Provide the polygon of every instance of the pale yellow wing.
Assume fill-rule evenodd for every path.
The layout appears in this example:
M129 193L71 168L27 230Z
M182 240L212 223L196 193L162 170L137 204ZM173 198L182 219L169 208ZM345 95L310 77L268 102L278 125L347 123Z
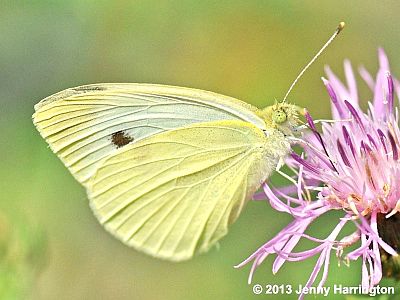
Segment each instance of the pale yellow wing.
M214 93L200 90L178 87L147 84L117 84L111 83L89 85L67 89L44 99L36 105L33 120L39 131L49 144L51 148L61 159L78 181L85 185L96 170L100 161L108 156L118 148L161 132L185 126L194 123L221 120L241 120L252 123L258 128L265 129L265 122L256 115L257 108L246 103L229 97Z
M229 224L236 220L243 207L263 181L268 177L276 165L279 156L288 152L288 144L284 142L283 135L278 135L282 144L267 145L271 142L264 132L251 123L240 121L219 121L193 124L186 127L164 132L126 146L115 152L108 158L104 159L88 185L88 195L94 213L107 230L126 244L157 257L175 261L190 259L194 254L206 251L227 233ZM277 151L269 149L278 147L283 148Z

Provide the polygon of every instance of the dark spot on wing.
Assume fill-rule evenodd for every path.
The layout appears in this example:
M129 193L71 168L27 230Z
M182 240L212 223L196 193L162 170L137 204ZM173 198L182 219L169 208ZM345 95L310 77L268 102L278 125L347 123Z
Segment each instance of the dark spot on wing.
M86 86L82 86L74 88L72 89L79 92L83 92L98 91L106 90L106 88L105 87L97 86L93 86L90 85Z
M111 137L112 143L118 148L122 147L128 144L133 141L134 141L134 138L122 131L118 131L114 133L113 133Z

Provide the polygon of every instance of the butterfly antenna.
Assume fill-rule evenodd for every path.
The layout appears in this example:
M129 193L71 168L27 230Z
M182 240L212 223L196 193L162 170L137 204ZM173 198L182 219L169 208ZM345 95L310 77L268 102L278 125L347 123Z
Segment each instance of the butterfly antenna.
M345 25L345 23L344 22L340 22L335 32L311 60L303 69L296 78L291 85L286 94L282 102L285 102L288 96L298 81L303 75L305 72L315 61L327 47L337 36L343 29Z

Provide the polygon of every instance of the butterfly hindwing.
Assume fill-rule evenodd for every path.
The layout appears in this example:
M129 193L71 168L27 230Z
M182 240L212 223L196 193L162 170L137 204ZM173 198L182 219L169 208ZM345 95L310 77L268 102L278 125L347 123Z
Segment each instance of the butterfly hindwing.
M235 221L245 204L260 185L273 170L275 163L267 157L271 154L267 148L267 138L262 130L250 123L232 120L198 123L157 134L119 149L103 160L87 186L91 206L95 214L108 231L127 244L154 256L170 260L178 261L191 258L194 254L206 251L227 233L228 225Z

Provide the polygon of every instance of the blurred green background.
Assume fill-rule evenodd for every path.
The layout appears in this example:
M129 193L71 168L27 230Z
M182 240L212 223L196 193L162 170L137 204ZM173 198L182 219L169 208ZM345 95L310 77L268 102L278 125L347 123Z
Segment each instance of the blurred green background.
M263 298L267 296L254 296L247 282L249 267L237 270L232 268L291 221L289 216L275 212L264 202L250 203L227 237L221 241L220 247L190 261L177 264L156 260L125 246L104 231L90 211L84 190L73 178L41 138L31 122L34 104L44 97L68 87L97 82L148 82L201 88L229 95L263 107L282 97L300 70L333 32L339 21L344 20L348 24L343 33L302 79L288 99L308 108L315 117L330 118L328 97L320 78L327 63L341 76L343 58L351 58L354 67L362 63L374 73L377 67L376 51L378 46L384 47L390 57L393 74L399 74L400 26L400 3L396 1L211 1L207 0L85 1L0 1L0 207L4 221L0 227L0 241L7 244L14 240L14 263L25 267L8 270L1 266L0 281L8 274L13 277L6 287L16 286L17 290L33 278L32 287L26 291L0 295L1 299L161 299L242 299ZM286 264L275 277L271 271L272 260L268 259L256 272L254 282L262 284L305 284L316 260ZM333 256L328 284L358 285L360 281L360 264L338 267ZM325 220L320 227L325 231L334 225L337 215ZM365 100L369 99L365 84L361 84ZM294 299L296 296L281 296L280 299ZM4 232L13 235L12 240Z

